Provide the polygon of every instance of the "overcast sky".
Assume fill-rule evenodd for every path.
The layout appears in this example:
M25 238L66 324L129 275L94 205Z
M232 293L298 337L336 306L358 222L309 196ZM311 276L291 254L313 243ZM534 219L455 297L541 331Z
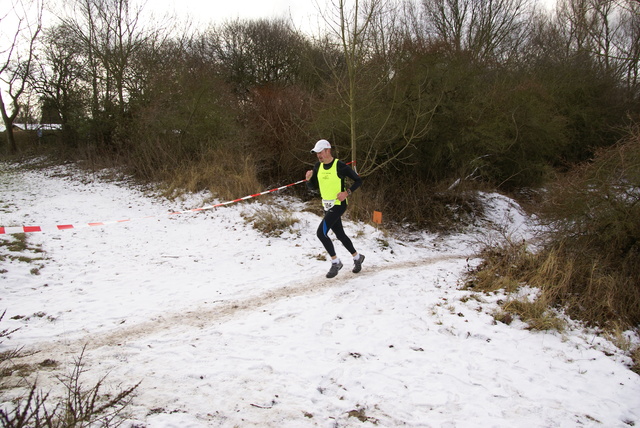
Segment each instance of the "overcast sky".
M159 19L167 14L175 15L182 21L190 20L195 26L206 26L212 23L220 23L232 19L280 18L291 19L297 28L306 32L317 32L318 28L322 26L318 17L320 9L324 9L333 0L132 0L133 4L144 4L144 14L153 14ZM0 47L8 45L15 34L13 15L5 8L16 0L0 0L0 14L4 14L0 31ZM67 0L46 0L44 6L58 9L58 13L65 13L60 11L61 5L68 4ZM556 0L533 0L545 5L555 5ZM52 21L51 15L45 11L45 26ZM35 4L40 4L43 0L33 0Z
M268 18L292 18L296 27L305 31L318 29L318 8L324 9L330 0L187 0L138 0L146 2L145 9L160 13L165 12L174 13L181 18L194 20L194 24L209 24L237 18L245 19ZM554 6L557 0L533 0L548 7Z
M296 1L292 0L234 0L228 1L212 0L155 0L147 2L145 7L151 9L174 11L180 15L186 16L187 15L197 18L201 18L205 20L215 20L240 17L243 18L253 18L286 16L291 12L298 12L308 9L312 12L314 11L313 1L306 0L300 0Z
M151 11L155 14L160 15L164 13L174 13L183 20L191 19L195 25L201 24L206 25L212 23L218 23L238 18L243 19L272 18L291 18L297 27L306 31L311 28L317 28L317 18L318 10L315 0L208 0L146 0L145 11ZM321 5L325 4L325 0L319 0Z

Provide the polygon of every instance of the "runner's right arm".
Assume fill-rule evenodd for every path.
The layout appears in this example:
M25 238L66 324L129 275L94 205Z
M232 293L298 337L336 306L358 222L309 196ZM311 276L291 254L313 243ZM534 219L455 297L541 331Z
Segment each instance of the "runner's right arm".
M316 191L320 188L319 187L317 175L318 168L321 162L317 162L314 166L312 171L313 171L312 177L307 180L307 187L309 190Z

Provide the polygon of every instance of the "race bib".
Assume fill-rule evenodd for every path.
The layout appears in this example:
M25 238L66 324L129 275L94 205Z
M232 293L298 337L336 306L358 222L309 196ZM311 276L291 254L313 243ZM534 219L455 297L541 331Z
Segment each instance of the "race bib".
M335 199L333 200L322 200L324 210L327 211L329 211L335 204Z

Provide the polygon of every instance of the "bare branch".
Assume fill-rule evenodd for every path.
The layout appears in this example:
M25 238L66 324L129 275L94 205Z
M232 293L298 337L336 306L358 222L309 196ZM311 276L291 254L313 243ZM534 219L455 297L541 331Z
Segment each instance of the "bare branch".
M6 85L6 95L10 99L8 106L0 89L0 111L6 130L8 145L8 152L12 154L18 151L13 132L14 121L20 112L20 99L23 95L32 72L32 67L35 56L35 45L42 28L42 17L43 7L41 1L26 1L18 0L12 4L12 11L17 21L17 23L11 45L4 52L0 52L0 81ZM3 23L11 16L9 12L3 16Z

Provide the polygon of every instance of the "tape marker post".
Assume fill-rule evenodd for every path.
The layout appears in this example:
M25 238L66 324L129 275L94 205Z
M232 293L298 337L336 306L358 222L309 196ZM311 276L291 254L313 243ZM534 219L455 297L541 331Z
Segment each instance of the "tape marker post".
M64 224L49 226L0 226L0 235L41 232L77 229L115 224L123 223L143 219L158 218L159 216L149 216L132 219L128 219L109 221L80 224ZM171 216L197 212L213 209L264 195L271 193L306 182L308 180L300 180L300 181L265 191L240 198L216 204L183 211L177 211L166 214Z
M161 216L147 216L138 218L80 224L70 224L47 226L0 226L0 235L41 232L67 230L72 229L77 229L123 223L143 219L157 218ZM188 210L172 212L166 215L171 216L203 211L213 209L260 196L275 192L281 190L306 182L306 179L289 184L244 197L216 204ZM355 164L355 161L351 161L346 165Z

